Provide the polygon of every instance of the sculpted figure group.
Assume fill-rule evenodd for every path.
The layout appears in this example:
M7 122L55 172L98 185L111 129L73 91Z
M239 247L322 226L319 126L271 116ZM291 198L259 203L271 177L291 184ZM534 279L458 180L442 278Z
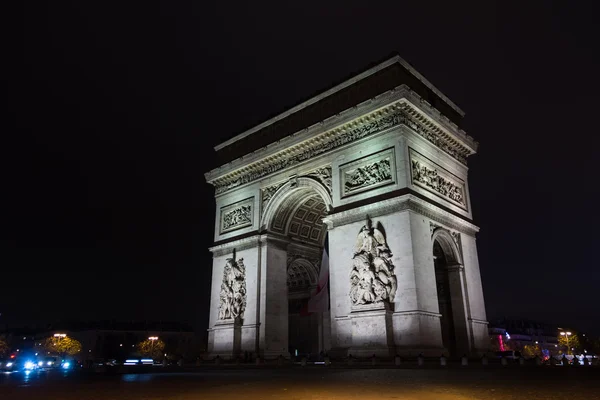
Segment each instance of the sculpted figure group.
M380 229L371 227L370 219L366 225L362 227L358 235L355 252L353 258L353 266L350 275L351 286L350 293L350 297L353 305L362 305L393 301L397 288L397 282L392 261L392 253L387 245L385 237Z
M242 259L235 261L235 253L233 258L228 258L225 265L220 295L220 299L219 320L242 318L246 303L246 294L245 267Z

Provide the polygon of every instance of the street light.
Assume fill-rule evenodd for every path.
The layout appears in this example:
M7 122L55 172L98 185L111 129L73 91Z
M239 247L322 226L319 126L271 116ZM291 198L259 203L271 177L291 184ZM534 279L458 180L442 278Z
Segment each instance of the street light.
M158 339L158 337L156 336L151 336L147 339L151 341L151 350L150 354L152 358L153 355L153 350L154 344Z
M57 337L63 338L67 336L65 333L56 333L52 336Z
M567 347L568 353L569 351L569 336L573 334L569 331L565 332L563 331L559 333L561 334L559 335L564 336L566 337Z

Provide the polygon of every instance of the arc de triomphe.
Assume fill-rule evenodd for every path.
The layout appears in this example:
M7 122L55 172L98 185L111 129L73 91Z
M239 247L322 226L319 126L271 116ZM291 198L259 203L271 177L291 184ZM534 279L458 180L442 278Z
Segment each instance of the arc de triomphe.
M209 329L209 352L229 359L247 351L265 358L291 354L327 352L333 355L378 356L406 355L477 354L488 349L487 325L475 238L478 228L472 221L467 174L467 157L477 152L477 143L459 128L464 113L400 57L396 56L215 147L222 165L206 174L206 178L216 189L216 215L211 298ZM307 300L316 291L326 233L329 246L329 309L311 314L302 311Z

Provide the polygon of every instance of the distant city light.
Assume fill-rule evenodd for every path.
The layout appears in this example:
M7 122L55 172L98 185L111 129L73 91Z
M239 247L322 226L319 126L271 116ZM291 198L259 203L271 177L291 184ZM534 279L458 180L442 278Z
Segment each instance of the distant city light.
M58 337L63 338L67 336L65 333L57 333L53 335L55 336L53 337Z
M158 340L158 337L156 336L152 336L147 338L152 341Z

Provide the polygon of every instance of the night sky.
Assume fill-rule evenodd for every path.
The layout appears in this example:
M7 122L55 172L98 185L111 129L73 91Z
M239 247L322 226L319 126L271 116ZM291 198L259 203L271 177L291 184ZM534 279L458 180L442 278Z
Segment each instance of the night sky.
M188 322L201 332L207 327L212 259L207 249L213 239L214 208L213 189L202 176L215 164L213 146L397 52L466 112L463 128L480 143L479 153L469 159L471 199L475 223L481 227L478 246L488 318L521 317L600 334L598 242L598 184L599 134L595 121L600 105L598 11L579 3L496 2L385 2L343 1L314 2L225 2L175 1L135 3L75 2L32 3L3 13L2 110L0 249L0 326L51 322L60 319L166 320Z

